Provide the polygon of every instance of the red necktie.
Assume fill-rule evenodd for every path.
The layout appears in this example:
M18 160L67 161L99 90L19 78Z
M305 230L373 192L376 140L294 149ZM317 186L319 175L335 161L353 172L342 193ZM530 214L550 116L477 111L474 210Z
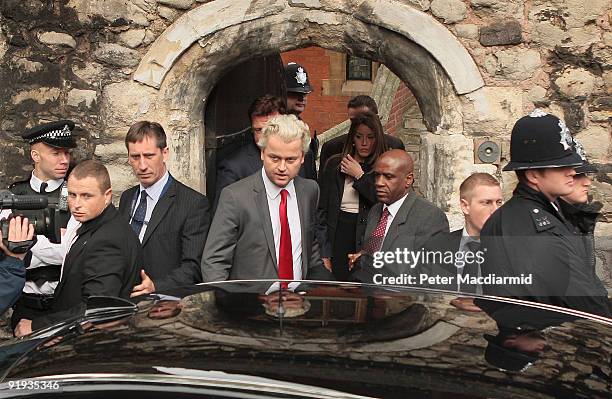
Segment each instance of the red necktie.
M287 215L287 201L288 191L284 189L280 191L281 196L281 200L279 208L279 215L281 228L278 267L279 265L279 279L293 280L293 270L292 247L291 237L288 218ZM281 283L281 288L287 288L287 283Z
M390 214L388 208L385 208L382 213L378 223L375 229L372 233L369 239L367 244L364 249L366 253L372 254L380 250L382 246L384 240L385 234L388 218Z

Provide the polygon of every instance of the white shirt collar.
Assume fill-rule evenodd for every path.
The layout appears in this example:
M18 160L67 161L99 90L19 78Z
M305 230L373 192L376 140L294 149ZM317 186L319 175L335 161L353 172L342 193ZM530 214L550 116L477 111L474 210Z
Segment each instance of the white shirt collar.
M146 189L141 183L140 186L140 191L145 190L148 196L156 202L158 201L162 193L163 189L168 181L169 177L169 173L167 168L162 178L152 185Z
M266 192L269 198L272 200L276 199L279 195L282 189L286 189L289 193L289 197L295 197L295 188L293 178L286 187L280 187L275 184L270 180L265 172L264 168L262 168L261 171Z
M393 203L387 206L386 204L383 208L383 210L388 209L391 216L391 217L395 217L395 216L403 204L405 200L409 193L408 191L404 196L397 200Z
M64 179L63 178L59 179L45 181L48 185L45 191L50 192L54 191L60 187L64 183ZM30 183L31 188L36 192L40 192L40 188L43 181L36 176L33 171L32 173Z

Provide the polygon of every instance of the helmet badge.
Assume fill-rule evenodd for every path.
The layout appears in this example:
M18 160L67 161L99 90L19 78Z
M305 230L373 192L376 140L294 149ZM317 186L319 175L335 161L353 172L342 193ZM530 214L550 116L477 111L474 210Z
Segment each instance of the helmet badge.
M301 67L299 67L296 73L296 74L295 78L298 84L304 85L307 81L307 75L303 68Z
M558 124L561 130L560 133L560 138L561 138L560 142L563 146L565 151L571 148L573 143L573 139L569 130L566 126L564 122L560 119Z

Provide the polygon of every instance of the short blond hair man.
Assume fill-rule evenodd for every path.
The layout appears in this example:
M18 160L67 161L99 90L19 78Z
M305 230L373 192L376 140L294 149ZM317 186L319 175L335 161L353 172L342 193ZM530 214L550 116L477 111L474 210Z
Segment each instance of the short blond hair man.
M224 188L221 193L218 207L213 219L201 262L202 273L204 282L243 279L274 279L279 278L289 280L312 279L330 279L331 275L324 269L314 231L319 190L317 182L297 176L311 139L308 126L293 115L280 115L268 120L258 144L261 149L262 169L250 176ZM277 290L279 286L276 282L273 286L267 285L263 291ZM294 288L298 283L282 284L280 288Z

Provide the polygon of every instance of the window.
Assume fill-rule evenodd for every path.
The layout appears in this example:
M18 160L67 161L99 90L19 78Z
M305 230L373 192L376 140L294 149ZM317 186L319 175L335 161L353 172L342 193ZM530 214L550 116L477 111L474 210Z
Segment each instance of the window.
M368 80L368 81L372 79L372 63L370 60L350 55L347 55L346 76L346 80Z

